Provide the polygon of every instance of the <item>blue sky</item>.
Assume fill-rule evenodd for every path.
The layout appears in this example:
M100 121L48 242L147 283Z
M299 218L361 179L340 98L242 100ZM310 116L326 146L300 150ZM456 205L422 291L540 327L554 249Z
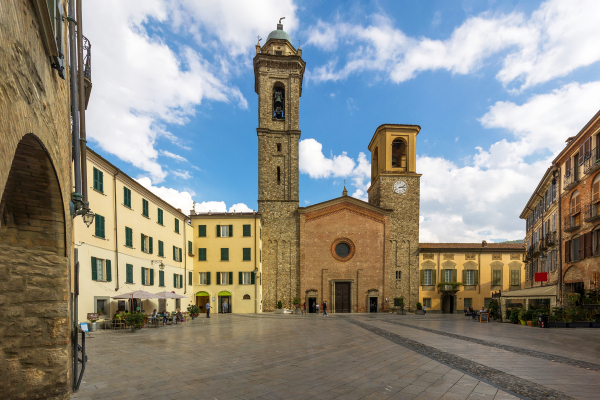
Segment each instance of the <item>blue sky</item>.
M344 179L351 195L366 200L370 167L367 146L374 131L381 123L419 124L422 128L418 138L417 169L421 174L421 241L473 241L523 238L525 223L517 218L554 155L563 148L566 137L576 134L600 107L600 32L597 27L600 4L596 1L434 1L424 2L390 1L359 2L227 1L117 2L85 1L83 30L92 43L93 89L88 109L87 130L91 147L170 203L188 212L194 199L197 211L257 210L257 105L252 64L258 34L265 39L280 18L297 47L299 38L307 66L300 106L300 204L304 206L340 196Z

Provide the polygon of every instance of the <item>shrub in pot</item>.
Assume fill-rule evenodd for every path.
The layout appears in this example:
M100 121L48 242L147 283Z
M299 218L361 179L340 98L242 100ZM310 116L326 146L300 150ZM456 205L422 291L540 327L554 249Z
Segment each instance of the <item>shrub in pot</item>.
M419 302L417 302L416 305L417 310L422 310L422 304Z
M300 298L296 297L294 297L293 300L293 304L295 313L298 314L300 313L300 302L301 302Z
M187 309L187 310L192 318L193 319L197 318L200 313L200 308L196 305L189 305Z
M139 312L134 312L136 313L129 313L124 316L124 318L128 326L130 326L132 330L132 332L135 332L143 327L145 317L146 317L143 313Z

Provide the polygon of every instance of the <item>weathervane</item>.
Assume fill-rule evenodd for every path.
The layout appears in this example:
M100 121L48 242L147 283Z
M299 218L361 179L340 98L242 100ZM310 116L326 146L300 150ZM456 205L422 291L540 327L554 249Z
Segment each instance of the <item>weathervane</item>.
M285 17L281 17L279 20L279 24L281 24L281 22L284 18L285 20Z

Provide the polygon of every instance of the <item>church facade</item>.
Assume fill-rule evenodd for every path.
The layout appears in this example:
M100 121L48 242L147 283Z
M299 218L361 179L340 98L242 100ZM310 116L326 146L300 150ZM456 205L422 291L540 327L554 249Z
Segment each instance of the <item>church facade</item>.
M305 66L300 48L296 49L279 23L276 30L270 33L264 45L257 44L254 61L255 90L259 97L258 156L258 204L262 219L263 311L273 311L281 300L283 307L290 308L297 297L312 311L315 304L327 302L332 312L373 312L386 311L394 307L394 299L402 297L407 307L413 307L418 300L419 278L419 217L420 175L416 173L416 139L421 127L414 125L383 124L376 129L368 146L371 156L371 183L368 203L348 196L345 188L341 197L306 207L299 207L299 166L298 147L301 134L299 123L299 103Z

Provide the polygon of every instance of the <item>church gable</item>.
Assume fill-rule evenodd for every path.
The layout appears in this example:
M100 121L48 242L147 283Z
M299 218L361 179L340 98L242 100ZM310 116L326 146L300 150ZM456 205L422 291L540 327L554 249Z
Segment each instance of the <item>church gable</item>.
M340 202L337 198L326 203L329 203L323 207L323 203L309 207L304 208L301 212L304 211L305 215L305 221L307 222L345 211L349 212L358 216L364 217L383 224L385 223L385 218L386 214L384 210L379 211L376 207L366 204L368 208L357 202L361 201L348 197L344 198L342 197Z

